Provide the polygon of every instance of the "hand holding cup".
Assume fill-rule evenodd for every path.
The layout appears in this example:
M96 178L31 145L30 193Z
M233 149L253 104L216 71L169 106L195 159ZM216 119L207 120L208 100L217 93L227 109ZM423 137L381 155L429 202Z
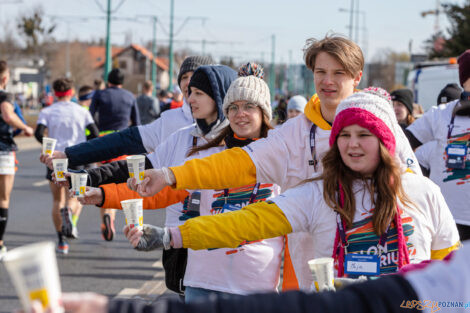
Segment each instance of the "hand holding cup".
M40 158L39 157L41 163L45 164L49 169L53 170L53 162L52 164L53 159L63 159L67 158L67 156L64 152L58 151L53 151L51 155L47 154L41 153Z
M164 188L169 185L166 180L164 172L162 169L150 169L145 171L145 178L140 184L136 184L132 179L128 181L128 185L130 189L138 192L140 196L144 197L148 197L152 196L156 194Z
M99 205L103 203L103 192L101 188L98 188L86 186L86 190L85 193L82 197L78 197L78 201L83 205ZM74 191L69 191L72 192Z

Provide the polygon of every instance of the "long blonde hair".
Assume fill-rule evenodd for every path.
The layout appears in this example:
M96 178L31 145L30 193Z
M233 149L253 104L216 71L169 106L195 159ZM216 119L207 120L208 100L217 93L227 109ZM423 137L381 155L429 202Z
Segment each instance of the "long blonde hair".
M401 179L401 169L384 145L380 141L379 148L380 163L367 184L371 195L372 205L375 209L372 218L375 233L380 236L384 233L395 215L398 201L405 205L411 204L411 202L403 190ZM323 194L324 199L327 204L341 215L348 227L352 226L356 209L355 197L352 189L353 181L359 179L366 181L370 179L352 170L343 162L336 141L322 160L323 166L323 173L320 178L323 182L324 187ZM338 191L340 184L343 191L344 198L343 205L340 204ZM377 197L373 197L376 193Z

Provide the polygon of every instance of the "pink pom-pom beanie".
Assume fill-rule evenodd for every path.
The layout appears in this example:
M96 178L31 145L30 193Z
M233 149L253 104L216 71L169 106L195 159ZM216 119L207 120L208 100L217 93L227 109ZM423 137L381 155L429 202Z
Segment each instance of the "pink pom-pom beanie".
M398 125L391 101L390 95L383 89L376 87L369 87L346 98L338 105L329 140L330 147L334 144L341 130L345 127L355 124L367 129L376 136L377 136L389 151L391 155L395 155L396 139L396 127Z

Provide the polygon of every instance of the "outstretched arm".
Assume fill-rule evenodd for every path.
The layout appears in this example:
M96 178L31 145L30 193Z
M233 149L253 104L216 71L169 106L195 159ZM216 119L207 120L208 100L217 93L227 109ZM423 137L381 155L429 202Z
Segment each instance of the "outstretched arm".
M154 226L144 224L142 231L137 228L130 229L127 225L124 229L125 235L134 248L140 251L149 251L161 248L165 245L170 246L170 238L172 248L179 248L183 247L195 250L214 248L236 247L249 241L252 241L271 238L287 234L293 231L291 225L282 211L275 203L269 202L259 202L249 205L238 211L208 216L199 216L186 221L184 225L177 227L170 228L169 230ZM165 235L169 232L169 236Z
M121 131L97 138L66 148L65 151L66 156L69 160L69 165L73 166L86 164L103 161L118 157L122 155L130 155L146 153L146 151L143 145L141 136L137 127L131 127Z
M121 208L120 201L131 199L141 198L138 193L129 189L125 183L116 184L111 184L100 185L103 191L104 200L101 207L106 208ZM165 187L162 191L151 197L147 197L143 198L143 209L148 210L165 208L170 205L183 201L190 194L185 190L174 190L169 187Z
M249 155L242 148L232 148L212 155L206 158L189 160L184 165L170 168L175 176L177 189L220 189L228 187L238 187L256 183L256 168Z

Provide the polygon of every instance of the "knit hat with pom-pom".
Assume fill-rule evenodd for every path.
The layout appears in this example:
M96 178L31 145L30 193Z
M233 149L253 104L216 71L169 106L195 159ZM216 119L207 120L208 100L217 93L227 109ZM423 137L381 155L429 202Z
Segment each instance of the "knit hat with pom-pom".
M226 116L228 115L228 106L234 102L239 101L246 101L254 104L258 106L262 109L264 115L270 120L272 119L272 111L270 103L270 93L269 88L263 79L264 71L262 67L255 63L248 63L240 67L238 74L239 77L231 84L224 99L223 107L223 111Z
M391 96L384 90L377 87L369 87L360 92L355 93L340 102L336 110L336 114L329 139L330 147L336 140L341 130L345 127L355 124L367 129L376 136L387 148L391 155L395 155L395 149L399 138L397 128L398 124L396 118L391 102Z

